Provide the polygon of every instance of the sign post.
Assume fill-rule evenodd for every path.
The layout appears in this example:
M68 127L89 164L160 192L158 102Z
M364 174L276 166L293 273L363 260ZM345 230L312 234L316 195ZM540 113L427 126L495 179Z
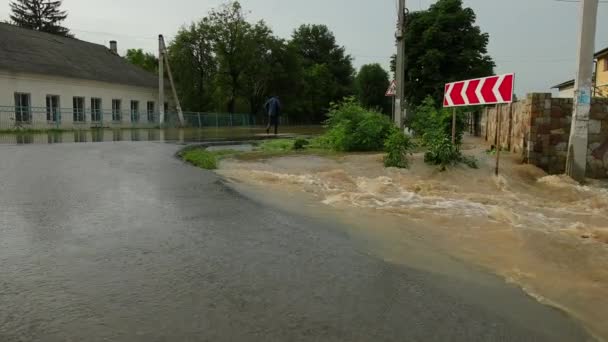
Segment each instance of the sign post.
M395 118L395 100L397 89L397 85L395 80L393 80L390 84L385 94L386 97L391 97L391 102L392 108L391 113L392 119L394 122Z
M452 143L455 144L456 138L456 107L484 105L494 104L498 105L505 104L511 104L513 99L515 78L513 73L455 82L449 83L445 85L445 90L443 108L453 108L452 129ZM498 175L500 156L500 126L501 122L500 117L501 107L497 105L496 118L496 175Z

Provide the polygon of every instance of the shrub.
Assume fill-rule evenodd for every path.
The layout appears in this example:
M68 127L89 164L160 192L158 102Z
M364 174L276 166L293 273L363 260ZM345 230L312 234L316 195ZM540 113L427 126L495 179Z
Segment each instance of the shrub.
M346 99L341 103L337 104L333 103L330 110L326 123L328 130L322 140L326 147L340 151L379 151L383 149L385 140L392 132L393 125L388 117L375 111L365 109L351 97Z
M446 169L449 166L457 165L459 163L463 163L472 168L478 168L477 161L474 157L463 155L456 145L452 144L451 137L444 137L443 137L431 142L428 146L429 150L425 155L425 163L433 165L438 165L442 171Z
M477 168L476 158L463 156L459 148L462 143L464 130L466 123L465 116L457 114L456 129L456 141L454 145L452 142L452 125L453 115L451 110L436 108L433 99L429 97L420 105L416 109L413 118L411 122L411 126L417 136L421 137L422 144L429 149L425 156L425 162L429 164L440 166L443 171L449 166L463 163L473 168Z
M444 136L444 137L435 140L426 145L430 149L425 155L424 159L426 163L433 165L439 165L443 171L448 166L457 164L460 159L460 153L456 146L452 143L450 138Z
M387 154L384 160L384 165L387 167L408 168L409 166L408 154L410 154L415 145L410 138L395 128L384 143Z
M416 136L422 137L422 141L425 146L435 142L440 137L449 136L451 140L452 132L452 110L442 108L438 109L435 105L434 101L431 97L427 97L423 103L415 109L413 117L410 125ZM466 117L458 112L456 126L456 145L460 146L462 142L464 130L466 125Z
M308 140L300 138L299 138L295 140L293 144L293 149L296 150L301 150L305 148L306 146L310 145L310 142Z

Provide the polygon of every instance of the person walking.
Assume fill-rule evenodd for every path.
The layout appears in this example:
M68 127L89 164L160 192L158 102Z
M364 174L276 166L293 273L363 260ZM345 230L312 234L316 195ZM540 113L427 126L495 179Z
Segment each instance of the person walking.
M270 128L274 125L274 134L276 135L278 134L279 118L281 111L281 104L278 96L273 96L265 103L264 107L268 116L268 124L266 130L267 134L270 134Z

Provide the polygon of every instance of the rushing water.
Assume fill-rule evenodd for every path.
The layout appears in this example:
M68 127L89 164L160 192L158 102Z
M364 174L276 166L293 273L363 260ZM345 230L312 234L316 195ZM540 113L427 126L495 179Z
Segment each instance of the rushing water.
M74 143L113 142L126 141L151 141L184 143L185 142L197 142L232 139L240 140L266 138L265 127L231 127L226 128L182 129L102 129L62 131L20 132L12 132L0 133L0 144L41 144ZM280 128L285 136L298 135L313 135L322 132L322 126L291 126Z
M330 158L307 156L293 156L257 161L224 161L219 172L235 182L274 192L280 198L287 193L301 194L277 201L301 211L303 204L331 210L348 222L359 233L374 236L382 241L380 249L385 258L400 262L400 242L415 239L434 248L490 269L521 286L539 300L561 308L580 320L601 338L608 339L608 326L605 322L608 312L608 183L597 181L583 187L562 176L549 176L533 166L518 164L514 158L507 157L503 164L501 177L492 176L493 158L480 149L468 151L480 159L480 169L476 170L460 167L444 172L425 165L420 155L415 156L410 170L384 169L379 155L353 155Z

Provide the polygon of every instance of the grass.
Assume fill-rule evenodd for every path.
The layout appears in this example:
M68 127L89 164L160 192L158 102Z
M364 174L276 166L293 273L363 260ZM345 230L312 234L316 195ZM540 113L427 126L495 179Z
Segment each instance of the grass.
M221 158L239 153L238 151L231 150L209 151L205 149L196 147L198 148L193 148L182 151L179 155L185 161L195 166L208 170L214 170L218 168L219 162Z

